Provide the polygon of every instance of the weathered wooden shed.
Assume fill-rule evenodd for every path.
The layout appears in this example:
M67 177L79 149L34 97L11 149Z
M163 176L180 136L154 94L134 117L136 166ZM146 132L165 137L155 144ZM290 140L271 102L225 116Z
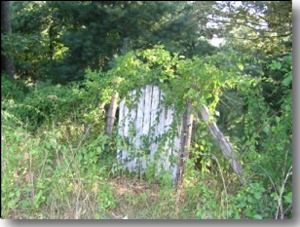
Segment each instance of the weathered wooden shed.
M119 107L119 112L118 133L123 141L122 145L118 149L118 160L127 168L131 171L137 171L144 173L147 168L151 167L155 169L156 173L163 171L171 171L175 179L176 174L177 160L180 144L180 140L179 142L181 127L181 120L175 116L175 110L171 107L167 108L163 102L164 96L163 92L156 86L149 85L139 90L132 91L127 97L121 100Z
M118 147L117 154L119 162L123 164L129 171L143 173L150 168L157 174L163 171L171 171L173 180L182 180L182 176L184 169L184 159L188 157L193 123L192 106L191 101L186 100L186 110L183 116L178 116L172 106L167 107L164 103L164 92L156 86L152 85L148 85L144 88L138 89L131 92L124 98L120 101L119 110L118 134L122 141ZM216 140L221 149L223 154L231 163L232 168L239 178L242 184L245 182L242 176L242 169L228 140L219 129L215 122L210 121L210 114L207 107L204 105L199 111L203 121L207 123L208 130Z

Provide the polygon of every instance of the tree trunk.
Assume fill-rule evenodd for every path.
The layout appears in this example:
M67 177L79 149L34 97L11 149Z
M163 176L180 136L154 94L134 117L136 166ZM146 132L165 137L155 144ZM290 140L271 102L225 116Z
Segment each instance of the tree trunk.
M112 135L113 127L115 121L115 117L117 108L118 94L119 93L117 93L112 96L111 101L108 112L107 116L107 120L106 129L105 131L108 136L110 136Z
M56 33L55 30L53 22L51 22L48 33L49 37L49 52L50 60L53 60L55 52L54 45L54 41Z
M207 127L212 135L217 141L225 157L231 161L231 164L232 168L237 175L241 183L243 184L246 182L243 178L242 172L242 168L240 164L236 158L231 145L228 140L222 133L219 129L215 122L209 122L210 114L208 109L204 104L200 112L203 120L208 123Z
M186 111L183 117L183 121L181 134L180 139L180 147L179 158L177 168L176 179L177 177L177 185L182 183L183 179L184 169L185 160L187 160L189 156L189 149L191 141L192 129L193 122L192 107L192 102L191 100L187 100L186 105Z
M2 1L1 4L1 33L7 35L7 36L11 36L12 32L10 14L10 1ZM4 65L3 66L5 73L7 73L11 78L15 79L16 77L16 72L14 64L14 61L12 56L6 55L8 56L1 56L3 60L0 62L3 62Z

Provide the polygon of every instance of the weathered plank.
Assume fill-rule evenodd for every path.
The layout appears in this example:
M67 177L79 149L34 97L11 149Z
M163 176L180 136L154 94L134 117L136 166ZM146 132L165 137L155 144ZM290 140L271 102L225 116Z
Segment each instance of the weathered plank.
M120 137L124 138L125 146L118 148L118 159L128 170L144 172L148 166L155 165L157 173L166 170L171 170L174 177L176 170L176 163L170 162L170 157L177 153L179 146L179 135L170 134L171 126L174 120L174 110L171 108L166 108L162 102L163 94L159 88L155 86L149 85L144 88L130 93L126 99L121 100L120 104L119 119L119 127L118 132ZM126 103L130 100L132 101L136 100L135 106L129 108Z
M244 184L245 180L243 179L242 168L236 157L236 156L230 143L228 140L219 129L215 122L209 122L210 114L208 108L204 105L203 105L200 111L203 121L208 122L207 126L210 132L214 138L215 138L223 153L226 158L231 161L231 166L234 171L237 175L241 183Z
M115 93L112 97L107 116L107 120L106 129L105 128L106 135L111 136L113 131L113 128L115 120L116 113L118 102L118 93Z
M192 104L191 100L187 100L186 103L186 111L183 117L183 123L181 131L180 142L180 152L178 158L178 162L177 166L176 175L177 183L181 183L183 179L184 169L185 166L183 161L189 158L189 149L191 141L192 133L193 120L192 109Z

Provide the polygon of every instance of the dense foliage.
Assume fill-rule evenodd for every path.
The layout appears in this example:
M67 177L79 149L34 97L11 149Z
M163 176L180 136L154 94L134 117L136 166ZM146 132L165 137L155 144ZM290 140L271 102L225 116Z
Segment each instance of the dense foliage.
M194 218L202 219L211 218L227 219L231 218L272 219L292 218L292 93L291 2L192 2L70 1L23 1L11 3L12 34L1 33L2 56L13 56L19 78L13 80L5 72L1 74L1 179L2 186L1 201L3 218ZM186 170L183 183L175 190L172 186L170 173L166 172L157 176L150 170L143 175L130 174L117 162L116 151L121 142L115 126L111 138L105 134L106 116L99 104L108 104L116 91L122 99L135 89L149 84L156 84L166 93L165 104L174 107L179 118L184 115L187 100L192 101L192 112L195 118L190 149L190 159L185 160ZM209 122L216 122L233 147L236 154L242 165L246 183L241 185L221 151L207 129L207 123L202 121L199 112L204 103L213 115ZM212 46L210 39L214 37L223 38L222 46Z

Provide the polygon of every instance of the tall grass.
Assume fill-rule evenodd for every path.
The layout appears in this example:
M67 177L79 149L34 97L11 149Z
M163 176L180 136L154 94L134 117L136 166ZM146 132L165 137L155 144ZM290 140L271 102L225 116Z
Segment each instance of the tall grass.
M116 137L108 138L104 133L104 122L88 103L81 100L70 88L51 86L36 89L26 94L26 90L12 84L8 81L4 81L3 85L7 88L2 91L1 126L1 217L8 219L118 219L123 218L141 219L186 219L265 218L273 218L283 210L283 203L292 204L292 193L286 195L282 193L277 196L260 182L258 176L250 177L247 185L241 186L224 160L220 156L207 155L203 160L209 162L214 169L202 171L196 169L192 160L188 161L186 173L183 184L175 190L172 185L170 176L162 174L156 178L152 173L141 176L129 173L116 161L116 145L118 141ZM281 193L289 176L288 172L282 185ZM283 211L288 214L291 210L291 204ZM56 100L48 99L48 95L57 96Z

